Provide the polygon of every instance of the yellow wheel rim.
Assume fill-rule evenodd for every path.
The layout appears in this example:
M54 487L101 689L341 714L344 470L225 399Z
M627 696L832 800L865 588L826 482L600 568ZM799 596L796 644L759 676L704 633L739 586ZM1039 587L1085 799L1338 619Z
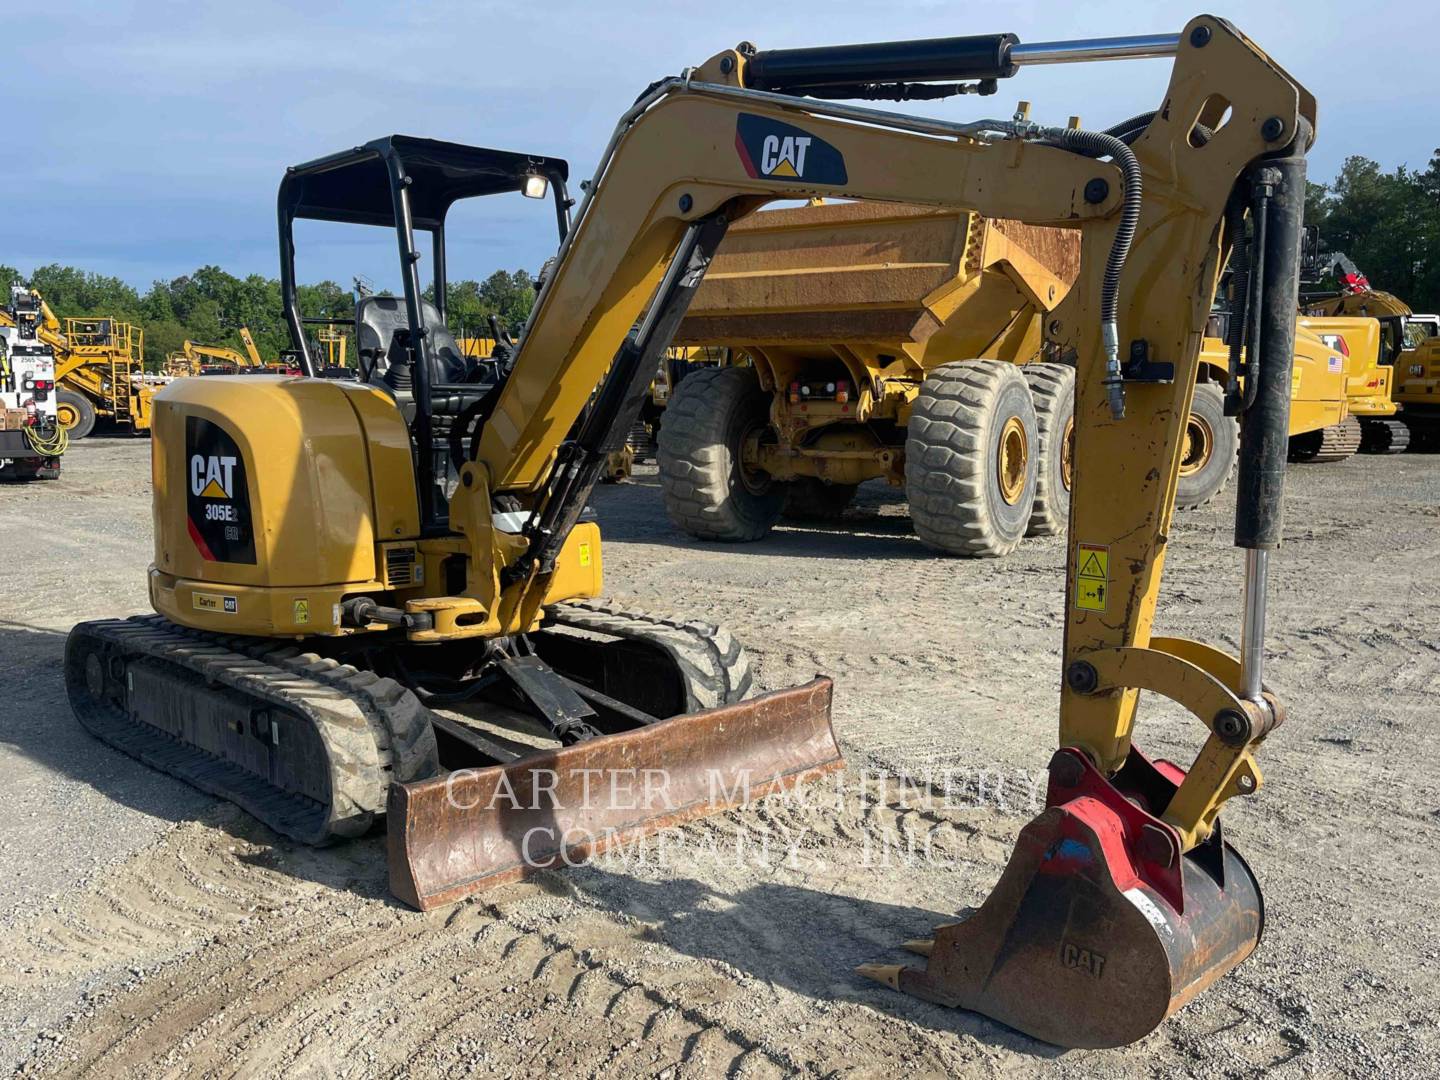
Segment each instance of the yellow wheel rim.
M1018 502L1024 490L1028 472L1029 454L1028 437L1021 419L1012 416L1006 420L1001 433L997 458L997 477L1002 496L1007 504L1014 505Z
M1067 419L1060 443L1060 460L1061 482L1066 491L1072 490L1073 484L1074 442L1074 419L1072 415Z
M80 421L80 412L71 402L61 402L57 404L56 416L58 424L66 431L72 430Z
M1214 450L1215 440L1213 428L1205 418L1192 414L1187 422L1179 476L1186 477L1199 473L1209 462Z

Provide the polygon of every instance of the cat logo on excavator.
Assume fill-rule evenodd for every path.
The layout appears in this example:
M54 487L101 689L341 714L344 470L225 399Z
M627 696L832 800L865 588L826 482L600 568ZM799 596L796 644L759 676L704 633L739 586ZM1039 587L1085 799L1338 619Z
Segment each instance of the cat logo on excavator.
M233 478L236 461L235 456L197 455L192 456L190 464L191 489L192 493L203 498L230 499L233 486Z
M736 148L747 174L753 178L799 181L830 185L848 183L848 176L843 157L836 148L824 140L797 127L769 118L747 113L737 115Z

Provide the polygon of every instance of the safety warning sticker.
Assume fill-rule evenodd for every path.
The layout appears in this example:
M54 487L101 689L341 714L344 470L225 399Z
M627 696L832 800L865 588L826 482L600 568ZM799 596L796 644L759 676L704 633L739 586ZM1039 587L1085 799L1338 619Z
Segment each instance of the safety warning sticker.
M1103 612L1107 610L1108 590L1108 547L1081 543L1077 545L1076 560L1075 594L1074 605L1079 610Z

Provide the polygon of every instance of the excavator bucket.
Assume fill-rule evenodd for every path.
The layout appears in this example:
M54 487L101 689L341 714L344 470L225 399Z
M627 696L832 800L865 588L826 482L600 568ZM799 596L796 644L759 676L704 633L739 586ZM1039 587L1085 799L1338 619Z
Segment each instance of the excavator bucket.
M454 771L425 781L391 784L387 811L390 888L400 900L425 911L550 867L576 864L619 844L807 782L845 766L830 725L831 681L823 679L733 704L667 719L633 731L530 754L503 765Z
M1033 1037L1062 1047L1103 1048L1134 1043L1254 951L1263 927L1263 906L1256 880L1244 861L1216 834L1181 856L1178 834L1158 817L1185 774L1169 762L1152 762L1134 750L1122 771L1107 781L1079 750L1063 749L1052 758L1046 809L1025 827L1001 879L982 907L963 921L938 928L933 940L906 942L905 947L928 958L925 967L867 964L860 972L891 987L940 1004L977 1011Z

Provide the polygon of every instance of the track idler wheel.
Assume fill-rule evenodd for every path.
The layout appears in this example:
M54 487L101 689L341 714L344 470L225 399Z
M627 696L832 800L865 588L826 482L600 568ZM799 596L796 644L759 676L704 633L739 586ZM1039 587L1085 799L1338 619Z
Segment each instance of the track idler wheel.
M1046 809L1026 826L998 884L981 908L964 921L938 928L934 940L908 942L905 947L929 958L925 968L866 964L860 972L897 989L937 1003L977 1011L1035 1038L1063 1047L1102 1048L1132 1044L1250 955L1259 942L1264 911L1257 882L1241 858L1215 832L1209 840L1181 856L1178 833L1145 808L1163 811L1184 773L1167 762L1151 762L1136 751L1113 781L1105 779L1079 750L1063 749L1052 759Z

